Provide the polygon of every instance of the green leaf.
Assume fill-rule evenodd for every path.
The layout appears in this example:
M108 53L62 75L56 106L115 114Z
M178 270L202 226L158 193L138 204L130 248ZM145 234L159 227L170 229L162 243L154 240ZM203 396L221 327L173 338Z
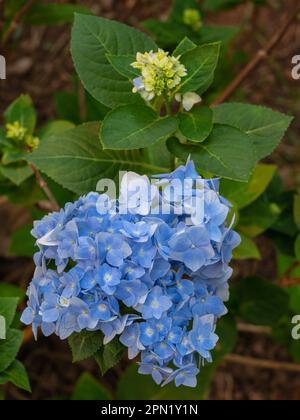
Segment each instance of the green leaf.
M21 331L13 329L9 329L5 340L0 340L0 373L6 370L14 360L18 353L22 343L23 338L23 334Z
M161 47L167 50L174 47L186 36L191 36L191 29L181 23L176 22L172 21L168 21L164 22L153 19L148 19L150 20L143 21L142 24L146 31L151 33L159 45Z
M295 314L300 314L300 286L298 285L295 286L287 287L286 286L285 290L288 294L290 298L289 305L290 310Z
M0 340L6 339L6 321L4 316L0 315Z
M29 206L34 204L41 200L46 199L44 194L38 185L34 176L32 176L25 180L20 186L16 186L10 183L7 185L6 189L3 193L3 195L6 195L11 202L15 204L20 204L23 206ZM1 175L1 169L0 172Z
M49 137L56 134L59 134L67 130L75 127L74 123L69 121L63 120L54 120L56 121L51 121L44 125L39 132L39 136L40 140L44 140L47 137Z
M9 249L9 254L16 256L28 257L32 258L32 257L35 252L35 244L36 240L32 237L31 233L32 227L32 223L24 226L12 234L11 241Z
M174 51L172 55L176 57L180 56L192 50L198 46L187 37L184 37L182 41L179 44Z
M239 208L237 209L242 209L253 203L255 201L263 194L270 184L274 176L277 169L276 165L258 164L255 168L250 180L247 184L228 180L224 180L221 184L221 194L227 198L231 202L235 204Z
M234 250L233 255L234 259L240 260L251 259L255 259L259 260L261 259L261 255L259 250L253 239L242 234L240 234L241 236L242 241L240 245Z
M87 400L91 401L93 400L97 401L102 400L111 400L112 398L109 392L105 389L103 385L98 382L91 374L86 372L81 375L75 387L74 392L70 400Z
M239 230L246 235L253 237L260 235L268 229L278 220L281 213L281 209L276 203L272 203L264 199L263 196L251 205L244 209L240 212L239 225Z
M16 298L16 297L22 300L25 298L25 291L24 291L18 287L8 283L2 283L1 281L0 286L0 297L11 297Z
M210 25L206 25L201 28L200 39L201 43L205 43L220 42L222 43L222 49L228 45L240 31L239 27L230 26Z
M282 234L287 235L291 238L294 238L297 231L297 227L294 221L293 216L291 212L291 209L292 205L289 207L280 207L282 211L280 216L272 225L272 230L276 232L278 232Z
M14 163L20 162L25 160L27 153L23 151L18 150L13 148L7 148L6 150L5 148L2 156L1 163L4 165L8 165Z
M77 362L91 357L99 350L102 345L102 334L98 332L82 331L83 332L73 334L69 337L68 342L70 347L72 351L73 358L73 362Z
M6 331L10 327L15 316L16 311L19 300L19 298L15 297L0 297L0 315L4 317L6 322Z
M29 379L25 368L21 362L17 360L15 360L4 372L0 373L0 384L4 384L8 382L12 383L13 384L17 387L26 391L31 392L31 389Z
M77 199L77 195L66 189L51 179L46 175L44 175L44 178L47 183L48 187L55 197L60 207L64 207L67 203L75 201ZM39 215L41 216L35 215L33 214L33 218L34 220L39 219L43 216Z
M104 177L117 180L119 176L119 171L132 171L140 173L155 173L164 172L166 168L162 168L143 162L138 151L126 152L104 151L99 140L99 124L95 123L89 123L77 127L60 134L45 139L37 150L28 156L28 160L56 182L79 195L94 191L99 180Z
M9 138L8 140L6 137L6 130L4 128L0 127L0 150L5 150L5 148L12 148L12 143Z
M103 345L100 349L95 355L94 357L100 368L102 375L105 375L106 372L117 364L123 357L125 348L120 342L118 338L116 338L108 344Z
M297 237L295 244L295 254L298 261L300 262L300 233Z
M216 348L213 353L213 360L221 361L224 356L231 353L234 349L236 345L238 337L237 324L235 318L230 315L227 315L220 320L217 324L216 334L218 335L219 341ZM200 374L201 376L201 371Z
M294 199L293 212L295 222L299 230L300 230L300 195L295 195Z
M79 124L81 121L79 110L79 101L78 97L76 93L67 92L61 91L63 92L56 92L54 96L55 105L57 114L60 119L73 122L75 124Z
M26 165L19 165L15 164L15 165L11 164L13 165L1 166L0 167L0 173L14 184L17 186L19 186L25 181L33 175L32 170Z
M7 109L4 114L4 118L6 123L13 123L19 121L20 125L27 129L26 134L33 134L36 124L36 113L32 103L32 101L29 95L22 95L14 101Z
M189 112L181 113L179 115L179 130L182 135L187 139L193 142L203 142L210 134L213 128L213 113L211 109L207 107L196 107Z
M132 84L122 76L112 67L107 58L107 54L114 55L136 55L137 52L144 52L152 50L158 50L156 44L144 34L135 29L114 21L87 15L76 14L72 34L72 56L78 74L86 90L100 102L111 108L124 104L142 102L140 95L132 94Z
M254 144L257 161L271 154L280 142L293 119L292 117L283 114L264 107L238 103L227 103L219 106L214 109L214 121L217 123L230 125L239 129L249 135Z
M50 3L48 4L35 4L26 14L25 19L25 23L29 25L48 25L46 26L68 23L73 23L74 13L81 13L90 14L89 9L81 5L68 4L56 3Z
M166 117L162 118L158 116L156 112L146 105L142 105L138 107L134 105L127 105L116 109L110 112L104 119L100 134L101 139L104 149L113 149L117 150L126 149L138 149L147 147L152 145L164 138L166 138L176 131L177 127L177 121L175 117Z
M157 165L163 168L167 168L167 172L171 172L172 162L173 159L167 147L166 142L165 140L161 140L153 145L144 149L143 148L141 160L142 159L144 161L149 163L153 165Z
M214 74L218 61L220 49L220 42L202 45L186 53L181 57L180 61L186 68L188 73L177 90L182 93L191 92L197 92L201 95L208 88L213 79Z
M257 278L248 278L239 282L236 287L237 298L239 303L239 315L246 321L256 325L264 325L271 326L277 323L288 311L289 299L287 293L279 287L267 281Z
M110 109L99 102L86 91L85 90L86 110L86 121L102 121L110 110Z
M133 55L109 55L108 53L107 58L108 60L117 72L126 78L130 79L128 80L133 80L134 78L138 77L142 74L139 70L132 67L131 64L136 61L135 56Z
M4 4L4 15L5 19L9 20L13 18L14 16L18 11L24 4L27 1L25 0L6 0Z
M153 401L158 400L200 400L204 399L208 392L216 365L214 364L209 364L202 368L201 367L201 372L198 377L198 384L196 388L180 387L177 388L173 383L162 387L158 386L149 375L145 376L138 373L137 370L138 368L136 364L132 364L125 372L122 376L118 384L117 397L118 400L149 400Z
M239 181L248 181L254 166L253 146L251 141L248 136L244 134L235 128L223 125L215 125L211 134L203 143L195 145L189 144L181 144L173 138L168 141L168 145L170 152L180 159L186 160L190 155L199 169L212 174L226 178Z

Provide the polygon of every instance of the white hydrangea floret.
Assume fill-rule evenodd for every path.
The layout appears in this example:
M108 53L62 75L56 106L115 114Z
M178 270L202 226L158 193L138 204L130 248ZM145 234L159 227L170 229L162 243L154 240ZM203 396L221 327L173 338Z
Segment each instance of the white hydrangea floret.
M184 109L189 112L190 111L191 111L193 107L197 104L202 102L202 99L197 93L193 92L189 92L184 94L183 95L179 93L175 96L176 101L182 103Z

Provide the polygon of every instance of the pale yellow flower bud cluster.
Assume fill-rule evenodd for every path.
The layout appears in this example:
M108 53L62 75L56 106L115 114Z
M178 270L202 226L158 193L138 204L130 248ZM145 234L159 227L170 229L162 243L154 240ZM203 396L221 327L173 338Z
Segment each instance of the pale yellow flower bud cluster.
M23 141L24 138L26 134L26 128L22 127L19 121L15 121L14 123L10 123L6 124L6 137L13 140L19 141Z
M150 101L156 97L164 95L172 96L176 87L181 83L181 79L187 75L187 71L184 65L180 64L180 57L174 57L169 55L169 53L160 49L156 52L137 53L136 62L132 63L132 67L141 71L141 77L137 78L133 81L134 85L133 92L135 93L139 92L145 100Z
M26 128L21 125L19 121L15 121L14 123L10 123L6 124L6 136L7 138L21 143L21 142L25 143L26 146L32 150L37 148L39 144L39 138L34 136L30 134L26 134L27 130Z

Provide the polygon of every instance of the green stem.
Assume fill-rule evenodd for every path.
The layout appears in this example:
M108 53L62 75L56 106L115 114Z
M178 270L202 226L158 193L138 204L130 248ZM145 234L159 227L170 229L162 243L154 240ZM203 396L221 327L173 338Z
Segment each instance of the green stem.
M171 116L172 115L172 111L171 102L168 96L166 95L164 95L165 103L167 114Z

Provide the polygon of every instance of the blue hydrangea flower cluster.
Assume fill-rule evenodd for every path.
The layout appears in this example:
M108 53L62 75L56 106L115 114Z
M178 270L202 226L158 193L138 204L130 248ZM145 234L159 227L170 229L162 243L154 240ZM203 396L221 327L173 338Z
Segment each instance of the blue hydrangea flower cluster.
M185 166L181 166L172 173L158 176L156 184L150 184L149 179L129 172L127 177L133 184L142 178L149 187L145 199L141 199L138 208L131 195L127 196L127 213L119 211L124 199L124 186L118 200L110 200L107 196L91 193L75 202L67 204L60 212L53 213L36 222L32 234L37 240L39 251L34 258L36 266L34 277L28 289L28 305L22 316L23 323L32 325L35 336L39 326L46 337L54 333L62 339L85 330L102 331L105 345L118 336L121 343L128 348L128 355L131 360L140 354L139 373L151 375L156 383L164 385L174 380L176 385L196 386L196 378L202 365L212 361L211 352L219 341L215 331L217 320L227 312L224 303L228 298L228 281L232 273L229 263L232 257L232 251L240 242L239 235L226 224L230 205L218 192L218 180L202 180L200 190L192 182L187 194L183 196L178 193L170 194L172 184L179 180L201 180L191 160ZM191 206L182 204L187 201L186 195L195 198L201 189L204 210L195 216ZM166 215L160 205L167 201L172 210Z

